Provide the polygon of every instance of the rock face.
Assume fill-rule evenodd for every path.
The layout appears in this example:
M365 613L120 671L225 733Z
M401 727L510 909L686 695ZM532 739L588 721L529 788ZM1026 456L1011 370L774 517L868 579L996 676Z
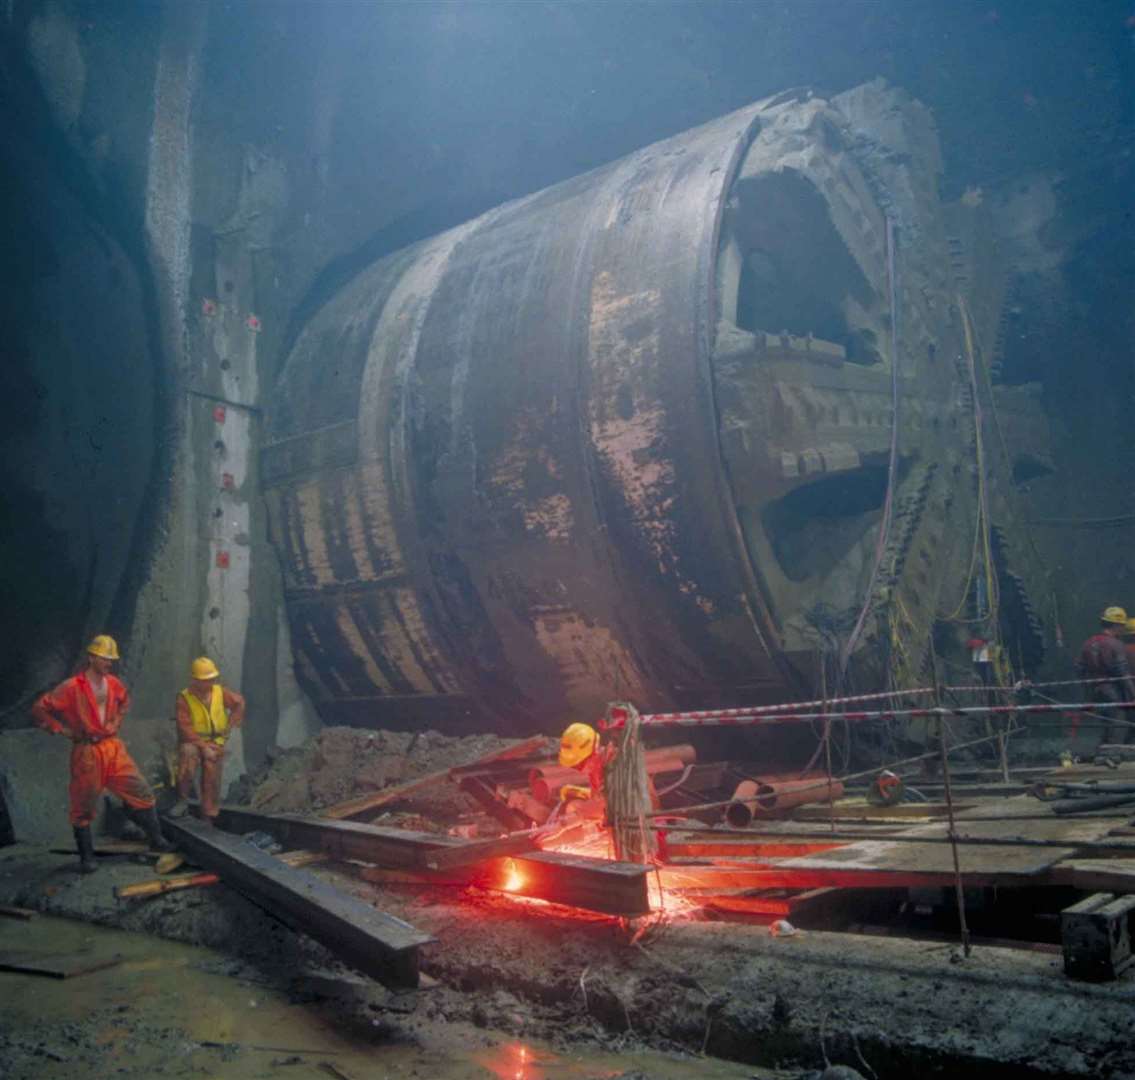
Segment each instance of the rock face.
M522 731L537 717L587 715L616 693L664 707L786 696L811 679L818 645L849 634L869 597L874 614L855 637L861 663L878 668L898 619L910 678L918 677L937 610L962 602L976 519L974 394L988 396L975 348L996 303L973 314L948 253L966 251L937 195L938 143L926 109L875 83L827 102L802 92L772 98L528 198L376 263L337 294L303 332L287 362L274 400L262 467L300 670L325 719L458 726L475 722ZM997 283L996 262L974 255L971 282ZM982 498L992 506L1002 481L993 462Z

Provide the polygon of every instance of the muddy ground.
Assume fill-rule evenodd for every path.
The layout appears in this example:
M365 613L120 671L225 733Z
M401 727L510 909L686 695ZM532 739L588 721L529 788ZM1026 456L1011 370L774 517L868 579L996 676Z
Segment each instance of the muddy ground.
M680 1080L692 1070L713 1080L736 1080L753 1074L750 1068L629 1046L570 1048L514 1037L463 1021L446 1022L422 1018L417 993L391 1000L368 980L313 970L294 973L289 980L268 977L262 969L216 951L43 916L30 924L0 920L0 951L66 952L92 967L115 964L65 981L0 971L0 1074L8 1080L52 1080L76 1077L207 1077L219 1080L338 1078L373 1080L384 1077L419 1077L423 1080L577 1080L622 1076Z
M713 1056L799 1075L830 1061L874 1070L879 1077L983 1075L1135 1077L1135 1042L1130 1035L1135 986L1130 980L1098 986L1067 981L1057 955L982 947L964 961L947 945L810 931L791 938L772 938L764 928L701 921L696 915L654 926L635 944L619 923L521 899L471 890L372 885L341 867L315 871L341 887L435 935L437 942L424 950L422 968L442 984L427 992L398 997L370 984L362 1014L392 1024L409 1039L470 1028L545 1045L553 1052L645 1048ZM152 866L108 858L99 874L80 879L70 858L27 847L0 849L0 901L221 949L231 956L226 975L286 987L301 970L357 979L313 941L293 933L221 885L139 901L115 902L112 886L153 876ZM701 1062L689 1060L687 1075L698 1076Z

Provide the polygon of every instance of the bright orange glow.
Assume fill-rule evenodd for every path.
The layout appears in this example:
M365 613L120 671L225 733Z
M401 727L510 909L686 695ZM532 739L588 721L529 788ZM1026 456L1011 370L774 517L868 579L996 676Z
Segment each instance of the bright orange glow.
M611 831L595 822L582 822L565 826L560 832L545 838L541 844L543 850L600 859L615 859ZM658 913L668 921L699 911L700 906L697 902L663 888L658 875L651 872L648 876L648 895L652 912Z
M510 859L506 866L506 876L503 889L509 892L516 892L520 890L525 883L525 879L515 861Z

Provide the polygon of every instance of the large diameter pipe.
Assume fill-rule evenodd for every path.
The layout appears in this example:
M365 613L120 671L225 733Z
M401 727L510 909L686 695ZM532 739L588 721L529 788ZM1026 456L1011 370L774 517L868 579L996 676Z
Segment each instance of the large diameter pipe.
M815 776L794 780L766 780L752 779L741 782L734 792L733 799L726 808L724 816L729 825L740 829L748 826L755 817L811 803L825 803L842 797L845 788L840 780L834 779L822 788L818 786L820 782Z

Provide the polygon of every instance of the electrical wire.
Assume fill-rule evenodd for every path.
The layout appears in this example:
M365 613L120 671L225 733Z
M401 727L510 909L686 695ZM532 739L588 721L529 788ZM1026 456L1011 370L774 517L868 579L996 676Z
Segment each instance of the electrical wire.
M840 690L846 676L851 657L873 605L874 593L890 534L893 517L894 494L897 476L899 416L899 366L895 242L893 221L888 215L885 228L891 340L891 435L886 492L877 540L874 561L863 604L849 638L840 651Z

